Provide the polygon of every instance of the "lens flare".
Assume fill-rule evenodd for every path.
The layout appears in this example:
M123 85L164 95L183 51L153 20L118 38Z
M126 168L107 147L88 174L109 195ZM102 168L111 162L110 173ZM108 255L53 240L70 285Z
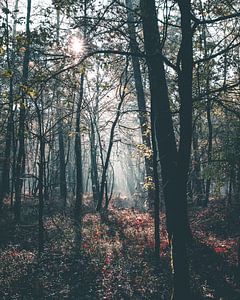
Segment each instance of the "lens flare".
M79 56L83 54L84 52L84 43L83 39L79 38L75 36L72 36L70 40L69 47L69 52L72 53L73 56Z

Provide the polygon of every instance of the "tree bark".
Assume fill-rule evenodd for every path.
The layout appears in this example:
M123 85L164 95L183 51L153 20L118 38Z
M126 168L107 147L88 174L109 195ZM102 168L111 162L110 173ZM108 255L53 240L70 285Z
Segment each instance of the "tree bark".
M76 256L78 256L81 250L82 234L82 219L83 211L82 213L83 199L83 181L82 158L82 146L80 126L81 114L82 106L84 91L84 73L82 73L80 79L80 89L79 98L77 103L76 120L75 153L76 176L76 187L75 204L74 215L75 219L74 223L75 227L75 248Z
M82 162L82 148L80 127L81 111L83 99L84 83L84 74L81 74L80 83L80 90L79 97L77 105L76 120L76 126L75 147L75 152L76 172L76 190L75 211L75 216L77 219L81 219L82 209L83 188L83 183Z
M146 103L143 85L139 58L136 56L132 56L132 60L134 79L135 87L137 95L137 99L139 114L139 119L143 144L149 149L152 149L151 142L151 138L148 132L149 122L147 115ZM130 42L130 47L131 53L140 53L136 37L136 33L134 21L134 16L133 9L132 0L126 0L127 11L128 21L128 27ZM145 156L144 159L146 171L146 177L153 178L154 174L153 173L153 163L152 159ZM154 209L154 200L155 196L154 194L154 190L150 189L148 191L148 201L149 209L153 211Z
M187 181L191 147L192 113L192 43L190 1L178 1L181 13L182 44L181 49L181 70L179 74L179 91L181 104L180 113L180 139L179 150L177 151L169 100L168 95L168 90L165 73L158 28L157 14L154 0L140 0L143 21L144 43L149 74L149 78L151 97L151 108L154 113L154 118L157 142L160 159L167 219L167 228L172 251L173 275L174 287L172 297L173 300L190 299L189 284L189 278L187 254L186 244L189 233L189 228L187 212Z
M194 202L201 205L202 203L204 193L202 188L201 175L201 164L199 151L198 130L197 125L195 124L193 136L193 141L192 145L193 149L193 164L192 169L193 167L192 174L192 185Z
M23 179L25 168L25 133L26 103L25 98L27 93L24 91L24 87L27 88L29 64L30 56L30 45L31 41L30 32L30 27L31 5L31 0L28 0L27 5L26 31L26 50L24 54L23 65L23 75L22 80L23 88L22 95L20 103L19 126L18 137L18 155L17 153L15 176L16 174L15 185L15 219L19 224L21 217L21 193L22 189Z
M211 116L211 101L208 96L207 103L207 115L208 133L208 145L207 152L208 168L212 167L211 166L212 156L212 144L213 132ZM211 185L211 181L210 174L208 174L208 177L206 181L206 188L205 195L204 206L207 207L209 201L210 189ZM210 171L210 170L211 169L207 170ZM208 74L207 76L209 76Z
M59 104L59 110L58 114L59 118L58 127L58 134L59 154L59 164L60 174L59 178L60 196L61 204L64 211L66 207L67 196L67 192L66 173L65 150L64 144L63 125L62 114L61 103L59 103L60 100L60 94L58 90L57 90L56 95L57 99L57 103ZM57 16L56 33L57 44L59 45L60 29L60 10L56 9ZM56 81L56 90L57 88L57 83Z
M39 140L40 144L39 151L39 166L38 187L39 193L38 195L39 199L38 214L38 252L39 254L43 252L44 246L44 228L43 219L44 199L44 183L45 155L45 144L43 128L43 116L41 111L36 102L35 103L35 104L37 115L39 131Z
M206 71L206 88L207 100L206 111L207 115L208 135L208 145L207 149L208 173L210 172L212 157L212 146L213 130L211 114L211 108L212 102L210 98L209 92L210 88L210 73L209 64L207 64ZM204 201L203 206L207 207L209 200L210 191L211 183L211 175L207 174L206 186L205 193L205 197ZM207 47L208 47L207 43L206 30L206 24L204 24L203 33L204 55L205 60L208 56L208 51Z
M11 147L13 143L12 137L13 138L14 125L14 121L13 119L14 115L13 106L13 80L14 79L10 78L9 99L9 115L7 123L7 130L5 140L5 144L4 157L2 174L1 181L0 202L0 210L1 212L4 197L9 193L10 189L10 165L11 151L13 147L11 149Z
M155 127L154 114L152 109L151 111L151 128L152 138L153 158L153 177L155 198L154 201L154 233L155 249L155 253L156 267L158 270L160 263L160 215L159 217L160 209L160 184L158 171L157 152L158 154L156 140Z
M60 175L60 196L62 204L63 210L67 209L66 208L67 194L66 172L65 151L64 146L64 140L62 118L61 114L60 112L60 117L58 129L58 133L59 151L59 157Z
M179 0L178 3L180 9L181 17L181 25L182 39L181 43L180 54L181 68L178 75L178 82L180 101L180 140L178 152L178 167L180 180L179 182L181 186L183 206L182 207L183 221L187 236L190 237L191 235L190 229L188 221L187 210L187 187L189 168L191 154L192 132L192 112L193 108L192 89L192 80L193 58L192 39L191 16L191 0Z
M91 174L92 188L94 204L96 205L98 203L99 195L99 180L98 175L97 156L97 149L95 133L94 122L91 117L90 123L91 122L90 144L91 150Z

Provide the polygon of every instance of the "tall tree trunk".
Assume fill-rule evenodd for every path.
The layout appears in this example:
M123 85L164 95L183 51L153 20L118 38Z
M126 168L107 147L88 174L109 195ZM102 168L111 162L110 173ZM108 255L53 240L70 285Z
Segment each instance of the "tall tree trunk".
M9 193L10 189L10 166L11 150L12 142L14 127L14 123L13 116L14 118L13 103L13 80L14 79L10 78L9 99L9 115L7 123L7 130L5 140L5 144L4 157L3 164L1 181L0 200L0 210L1 212L4 197Z
M191 156L192 130L192 112L193 108L192 89L192 80L193 58L192 39L191 16L191 0L179 0L178 3L180 9L181 17L181 23L182 39L181 43L180 54L181 68L178 75L178 82L180 101L180 140L178 152L178 167L180 180L179 182L181 187L183 200L182 210L184 226L188 237L192 236L191 235L187 213L187 186L190 160Z
M211 101L208 95L207 104L207 115L208 133L208 140L207 157L209 171L210 172L212 157L212 144L213 132L211 114ZM205 197L204 206L206 207L208 205L210 192L211 182L211 177L209 173L206 182L206 186ZM208 74L207 76L209 76Z
M208 168L208 173L211 173L210 168L211 168L212 154L212 146L213 130L211 114L211 109L212 101L211 101L209 93L210 89L210 73L209 64L207 64L206 71L206 88L207 100L206 111L207 115L208 135L207 160L208 162L207 166ZM204 203L202 204L206 207L208 205L210 192L211 182L211 174L207 174L206 186ZM202 37L203 35L204 53L204 58L208 58L208 49L206 33L207 28L205 24L203 30L203 32ZM204 15L203 18L204 20Z
M59 111L58 115L59 119L58 126L58 135L59 155L59 160L60 178L59 182L60 192L60 196L61 204L64 211L66 207L67 193L66 172L65 151L64 142L63 127L62 112L60 100L60 94L58 90L57 91L56 95L57 99L57 103L59 104ZM60 11L58 8L56 11L57 15L56 34L57 44L59 45L60 39L59 41L60 35ZM56 81L56 88L57 90L57 85L58 83Z
M100 187L99 180L98 170L97 157L97 153L98 145L96 137L96 133L98 136L98 123L99 117L98 113L99 109L99 87L100 89L99 82L99 68L97 68L96 81L96 95L95 102L93 108L93 109L90 114L90 129L91 127L90 136L91 157L91 174L92 188L94 204L96 206L99 200Z
M166 207L167 223L167 228L172 251L172 259L174 286L172 297L173 300L190 299L189 286L189 278L186 243L189 233L189 229L187 213L187 181L191 147L192 111L192 43L190 5L190 1L179 1L179 5L181 13L182 44L181 49L181 69L179 73L179 92L181 101L180 116L180 138L179 153L177 150L168 95L168 90L165 73L161 49L156 9L154 0L140 0L143 21L144 41L147 62L149 73L149 78L151 97L151 108L154 113L154 118L157 142L161 166L162 177Z
M228 191L227 200L227 204L231 205L232 201L232 187L234 179L235 166L234 163L231 162L229 167L230 169L229 184Z
M187 299L190 297L189 286L189 278L186 248L186 243L189 237L191 237L191 233L188 221L187 208L187 186L190 160L191 156L192 128L192 102L192 80L193 58L192 39L191 16L191 0L179 0L178 3L181 15L181 26L182 38L180 51L181 67L178 78L178 82L180 101L180 140L178 152L178 178L179 192L179 200L176 204L176 208L179 209L181 226L178 229L178 221L175 220L175 225L176 229L175 236L175 248L173 245L174 283L174 290L172 298L176 300L181 299Z
M13 120L13 76L11 76L9 80L9 98L8 96L9 104L8 113L7 130L5 138L5 146L4 157L2 173L1 184L2 187L0 193L0 208L1 210L3 200L5 196L9 191L9 186L10 186L9 182L10 164L11 145L12 137L12 132L14 127ZM8 70L12 70L12 66L14 65L14 54L10 55L10 45L8 20L8 14L6 14L7 25L6 30L6 36L7 58L7 62Z
M81 219L82 209L83 188L83 183L82 162L82 155L81 134L80 129L81 111L83 99L84 83L84 74L81 74L80 83L80 90L79 97L77 105L76 118L76 126L75 147L75 152L76 172L76 189L75 216L77 219Z
M156 265L157 269L158 269L160 261L160 218L159 214L160 210L160 184L158 171L157 152L158 154L156 140L155 127L156 129L155 123L153 110L151 110L151 128L152 138L153 158L153 177L155 197L154 202L154 230L155 250L155 255Z
M43 129L44 131L43 120L43 110L42 112L36 102L35 103L36 110L37 114L39 131L39 140L40 144L39 151L39 166L38 187L39 192L38 196L39 198L38 217L38 250L39 254L43 252L44 246L44 227L43 220L44 198L44 176L45 170L44 172L45 166L45 140Z
M76 176L76 190L75 209L74 213L75 217L75 247L76 255L78 256L81 250L82 234L82 220L83 214L82 210L83 200L83 179L82 160L83 162L82 153L82 146L80 126L81 122L81 113L84 94L84 86L85 72L82 72L80 78L80 85L79 98L77 103L76 120L76 125L75 148L75 154ZM84 0L84 14L83 35L86 39L87 23L86 24L87 17L87 0Z
M95 133L94 122L91 117L91 129L90 138L91 156L91 174L92 188L94 204L97 205L99 197L99 180L98 175L97 156L97 151L96 138Z
M13 74L9 80L9 96L8 98L9 102L8 117L7 126L7 130L5 138L5 144L4 157L3 162L2 175L0 179L1 186L0 195L0 213L1 211L4 197L10 192L10 164L11 154L13 149L14 123L14 114L13 105L14 101L13 86ZM12 42L12 49L10 53L10 46L9 31L8 20L9 22L8 14L6 14L7 23L6 30L6 36L7 58L7 62L8 70L12 70L14 66L15 58L14 44ZM16 22L13 23L12 37L14 40L16 33ZM15 11L14 16L17 17L18 4L18 0L16 0L15 5Z
M11 186L11 207L13 210L14 206L14 195L15 183L16 165L16 156L17 148L16 144L17 142L15 136L15 130L13 127L12 136L12 162L11 179L12 177Z
M201 165L199 150L198 131L197 124L195 124L194 128L193 141L192 145L193 149L193 164L192 169L193 167L192 174L192 179L193 197L194 199L197 204L202 204L203 193L201 179L201 168L200 163Z
M16 222L20 222L21 216L21 195L23 180L25 169L25 129L26 107L26 99L25 101L26 94L25 87L27 90L29 64L30 56L30 45L31 41L30 32L30 26L31 4L31 0L28 0L27 5L26 31L26 49L24 54L23 65L23 72L22 81L23 87L20 104L19 124L18 139L18 150L16 162L15 195L15 218Z
M132 56L132 61L134 77L135 87L137 95L137 99L139 114L139 119L143 144L149 149L151 149L151 138L149 132L148 134L149 121L147 116L146 103L143 85L141 73L140 62L138 56ZM134 21L134 16L133 9L132 0L126 0L127 11L128 21L128 28L130 40L130 49L132 53L140 53L136 37L136 33ZM153 178L154 174L153 173L153 163L152 159L145 156L144 159L145 160L146 176L148 178ZM154 210L154 198L155 200L154 190L150 189L148 191L148 202L150 210Z
M60 194L61 202L63 209L64 211L66 207L67 193L66 173L65 151L64 146L63 124L62 119L62 115L60 112L60 116L58 128L58 132L59 152L59 156L60 176Z
M80 252L81 248L82 234L82 222L83 188L83 181L82 158L82 149L81 134L80 127L81 113L84 91L84 76L85 76L82 72L80 79L80 89L79 98L77 103L76 120L76 125L75 148L75 154L76 176L76 187L75 208L74 212L75 222L75 247L76 255L78 256Z

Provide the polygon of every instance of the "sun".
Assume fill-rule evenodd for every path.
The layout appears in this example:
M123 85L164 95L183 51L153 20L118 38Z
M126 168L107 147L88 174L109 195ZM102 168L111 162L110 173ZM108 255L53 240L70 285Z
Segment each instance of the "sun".
M73 54L71 55L78 56L79 56L83 54L85 49L84 50L85 46L84 48L84 43L83 39L80 38L76 36L72 36L70 39L69 48L69 52Z

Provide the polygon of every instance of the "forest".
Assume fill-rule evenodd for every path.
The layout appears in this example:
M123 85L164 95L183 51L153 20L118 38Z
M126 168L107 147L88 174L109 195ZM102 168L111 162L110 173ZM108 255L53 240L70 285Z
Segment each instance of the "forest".
M98 300L203 300L240 300L240 25L240 1L234 0L0 0L0 270L0 299L7 300L49 299Z

